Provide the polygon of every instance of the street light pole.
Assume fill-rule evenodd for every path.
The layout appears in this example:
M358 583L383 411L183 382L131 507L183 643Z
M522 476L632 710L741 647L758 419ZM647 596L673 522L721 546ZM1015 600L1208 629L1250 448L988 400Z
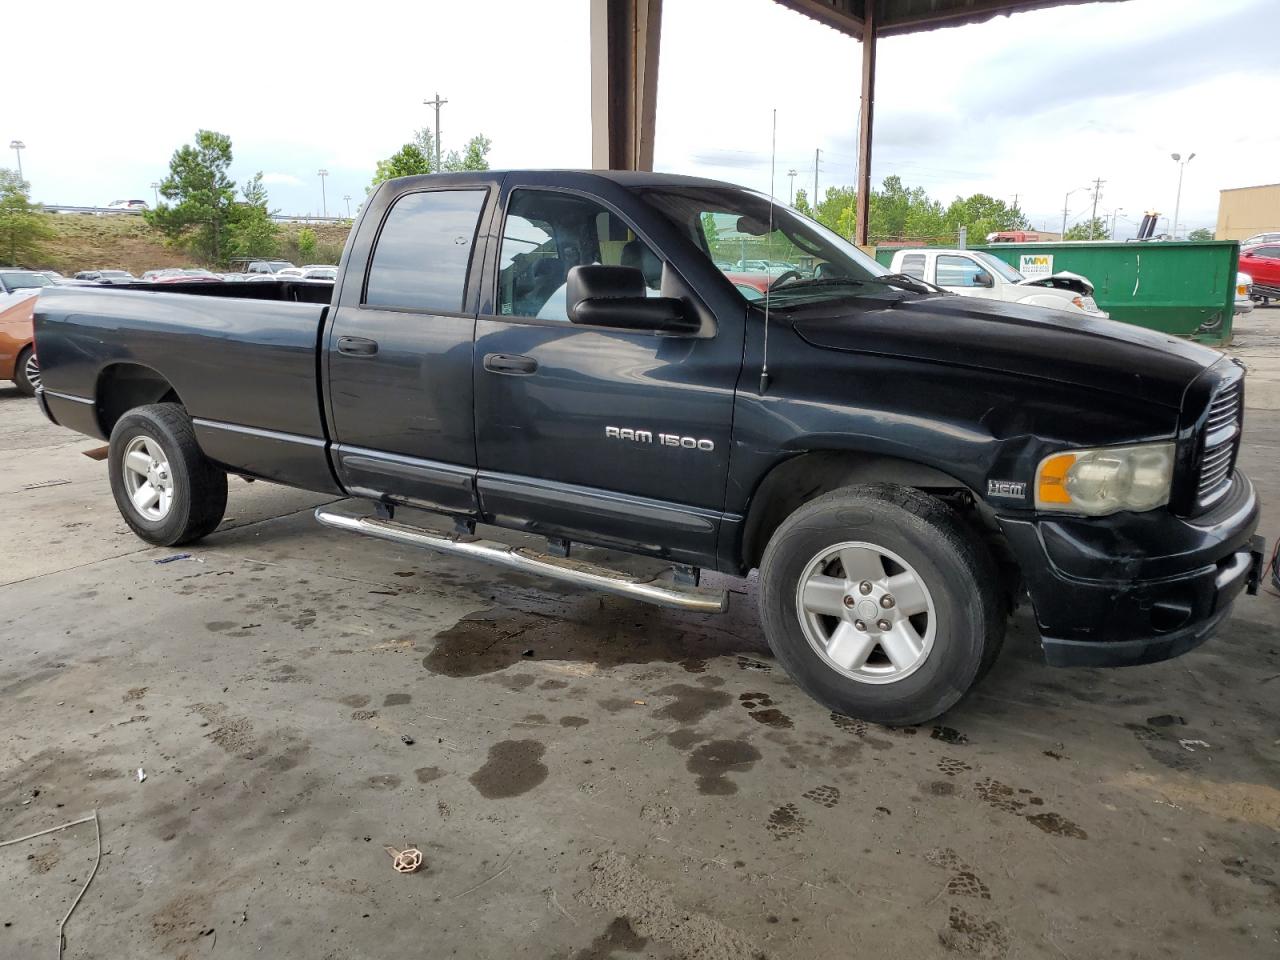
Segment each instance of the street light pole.
M320 169L317 175L321 178L322 194L322 216L327 217L327 202L325 194L325 179L328 175L327 169Z
M1124 212L1124 208L1116 208L1112 214L1112 221L1110 234L1110 238L1113 242L1115 240L1117 225L1117 220L1120 213Z
M437 91L433 100L423 100L424 105L434 106L435 115L435 131L434 138L435 160L434 167L432 172L441 173L441 151L440 128L440 108L449 101L440 98Z
M1179 172L1177 193L1175 205L1175 212L1172 225L1171 238L1176 240L1179 222L1180 208L1180 197L1185 166L1193 160L1196 154L1193 152L1183 161L1179 153L1172 153L1171 158L1179 164Z
M799 174L795 168L789 170L787 175L790 179L790 195L789 206L794 206L794 183L795 177Z
M350 209L350 205L351 197L349 194L344 196L343 198L346 203L347 213L347 217L349 220L351 216Z
M20 140L14 139L9 145L15 152L17 160L17 165L20 183L25 182L22 169L21 152L26 147L25 143Z
M1064 203L1062 223L1061 237L1065 238L1066 228L1067 230L1068 206L1069 197L1077 191L1091 189L1088 187L1076 188L1067 192L1064 197Z

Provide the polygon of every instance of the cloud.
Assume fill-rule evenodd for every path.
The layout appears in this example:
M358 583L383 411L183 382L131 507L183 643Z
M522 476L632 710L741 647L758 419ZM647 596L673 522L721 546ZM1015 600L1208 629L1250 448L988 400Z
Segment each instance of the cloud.
M264 185L280 185L294 187L298 187L303 186L303 181L299 178L291 174L276 172L268 172L263 174L262 181Z

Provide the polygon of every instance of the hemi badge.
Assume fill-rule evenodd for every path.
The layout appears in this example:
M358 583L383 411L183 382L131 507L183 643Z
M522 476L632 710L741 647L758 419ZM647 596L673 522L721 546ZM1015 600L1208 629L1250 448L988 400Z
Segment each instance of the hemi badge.
M988 479L987 496L994 496L1024 499L1026 494L1026 483L1004 480Z

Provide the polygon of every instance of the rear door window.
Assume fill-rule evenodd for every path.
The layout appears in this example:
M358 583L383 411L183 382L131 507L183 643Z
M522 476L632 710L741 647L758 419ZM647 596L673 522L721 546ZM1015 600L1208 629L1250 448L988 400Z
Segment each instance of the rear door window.
M406 194L395 202L384 222L371 258L364 303L368 306L440 313L462 313L469 265L479 218L486 196L485 190L448 190Z
M922 254L910 254L904 256L902 262L902 272L918 279L925 279L925 256Z

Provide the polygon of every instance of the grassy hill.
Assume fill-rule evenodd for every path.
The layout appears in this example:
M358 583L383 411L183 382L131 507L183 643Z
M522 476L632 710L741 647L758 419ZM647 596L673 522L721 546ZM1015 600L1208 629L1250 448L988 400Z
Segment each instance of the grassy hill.
M138 275L147 270L169 267L212 266L201 262L181 248L169 245L160 233L148 226L139 215L96 216L81 214L53 214L46 219L55 236L42 244L43 256L32 267L54 269L68 275L87 269L123 269ZM349 230L347 224L315 224L310 226L317 238L315 262L336 263ZM279 257L300 263L296 237L305 224L281 223Z

